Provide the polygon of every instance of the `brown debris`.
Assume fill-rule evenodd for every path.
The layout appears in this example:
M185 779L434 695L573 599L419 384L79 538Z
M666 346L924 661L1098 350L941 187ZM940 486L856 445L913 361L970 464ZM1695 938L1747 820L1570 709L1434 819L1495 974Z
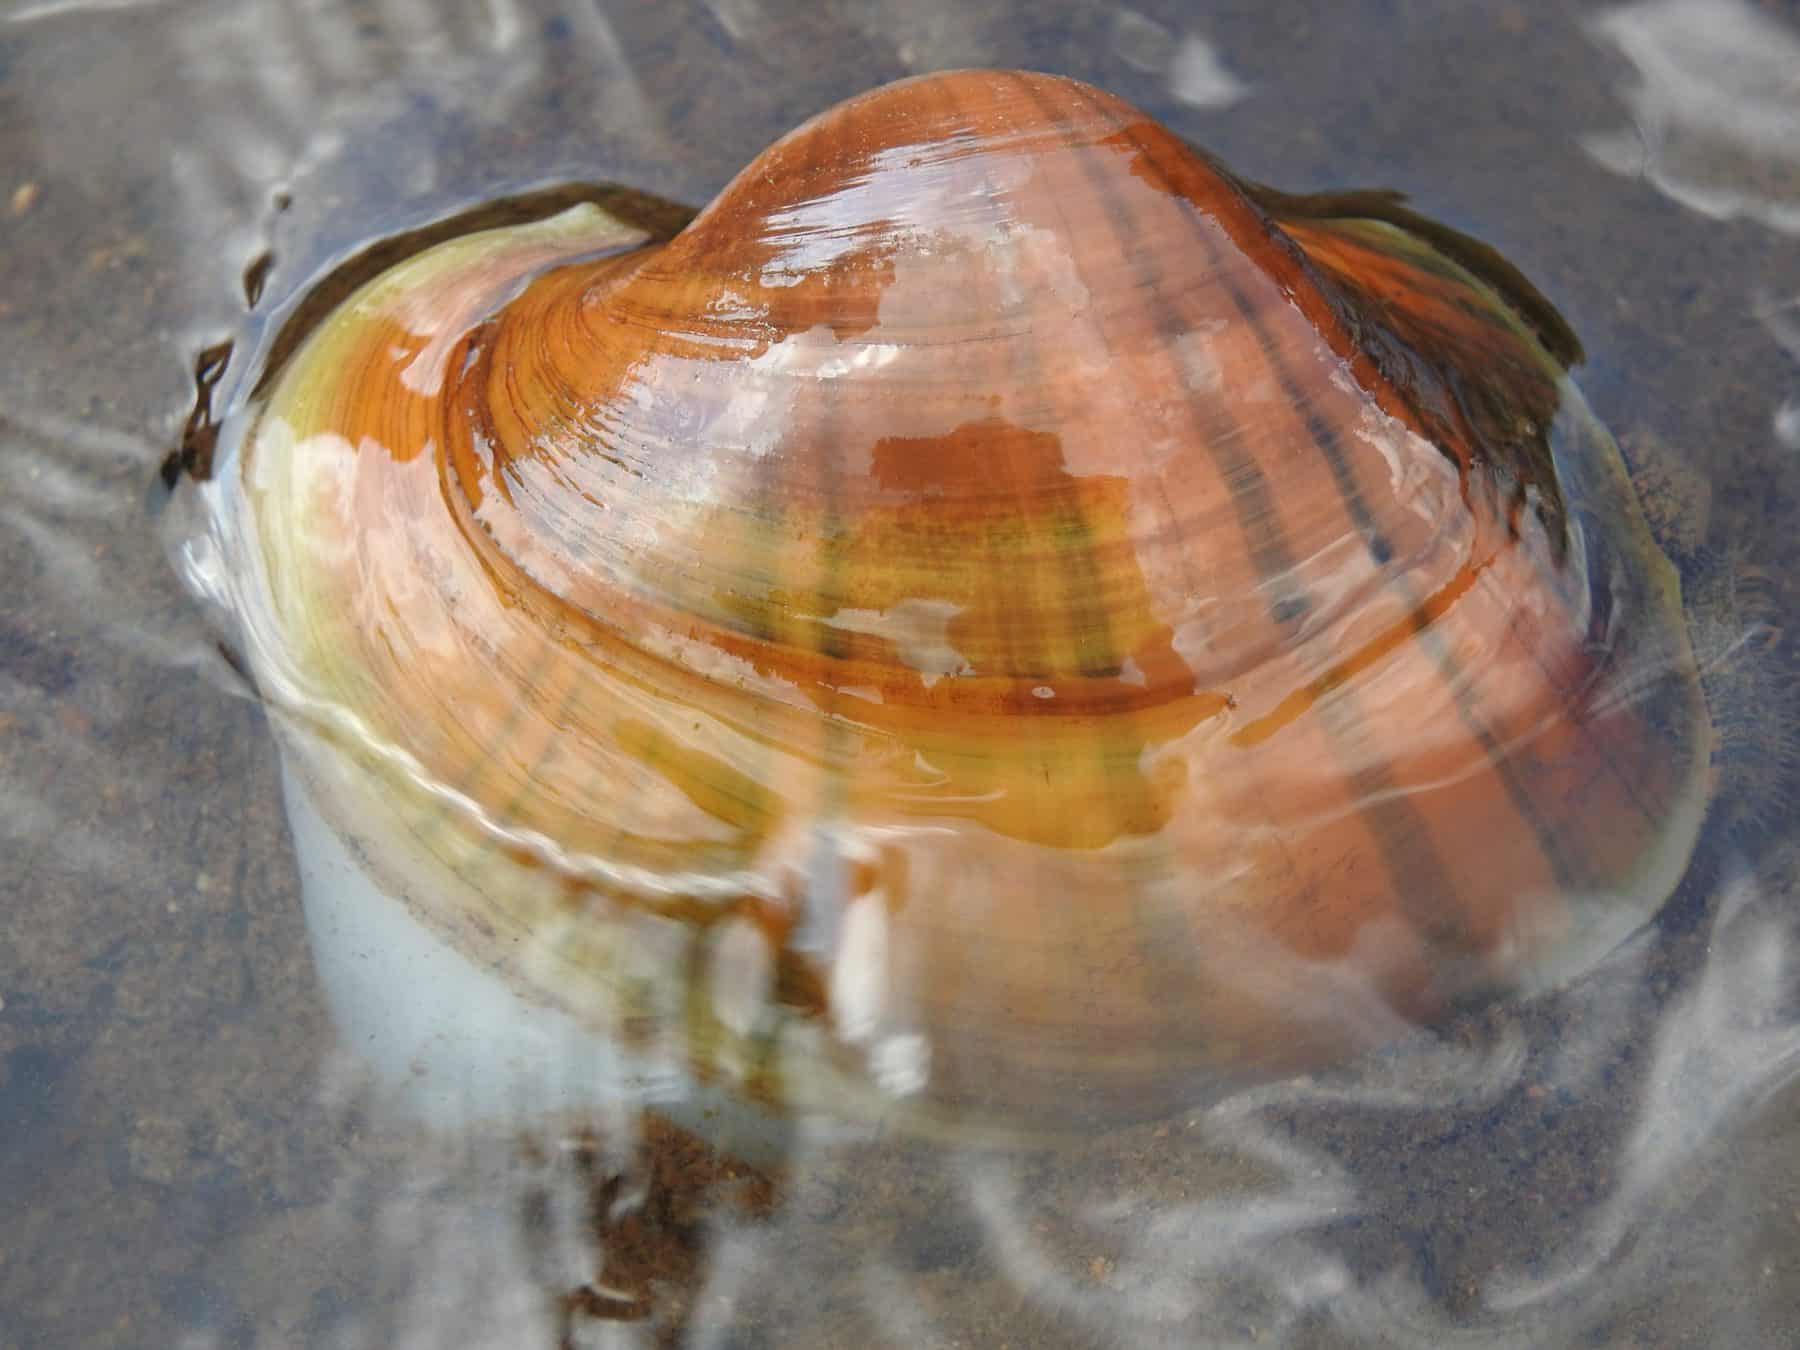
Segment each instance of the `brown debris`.
M648 1175L594 1177L590 1203L597 1241L605 1261L597 1279L565 1296L565 1315L570 1332L583 1320L654 1320L658 1347L682 1345L696 1295L704 1280L710 1223L722 1212L750 1222L770 1215L782 1189L782 1177L724 1156L692 1132L654 1116L644 1117L643 1161Z

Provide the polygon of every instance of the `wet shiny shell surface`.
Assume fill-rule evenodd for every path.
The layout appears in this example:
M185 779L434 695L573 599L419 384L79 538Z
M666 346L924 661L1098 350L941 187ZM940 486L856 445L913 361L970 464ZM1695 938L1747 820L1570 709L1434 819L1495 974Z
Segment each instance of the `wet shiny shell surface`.
M1058 77L966 71L894 85L831 110L772 146L673 239L658 243L591 208L434 247L368 286L319 329L271 383L235 466L249 576L243 620L262 684L308 745L363 784L338 822L354 835L385 813L404 851L459 883L400 882L428 922L551 1001L626 1024L668 1018L701 1060L727 1047L762 1096L809 1098L791 1029L843 1079L937 1115L1075 1125L1147 1115L1234 1082L1375 1043L1461 999L1587 963L1660 905L1689 857L1704 809L1709 732L1671 570L1645 531L1615 450L1564 376L1566 353L1507 271L1453 256L1397 213L1250 188L1118 99Z

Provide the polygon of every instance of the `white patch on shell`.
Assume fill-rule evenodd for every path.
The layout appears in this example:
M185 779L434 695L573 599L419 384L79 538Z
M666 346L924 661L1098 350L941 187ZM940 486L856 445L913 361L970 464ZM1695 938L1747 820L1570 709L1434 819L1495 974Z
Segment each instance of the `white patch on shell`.
M1047 284L1051 293L1073 312L1080 313L1087 309L1091 297L1087 286L1082 282L1073 256L1063 236L1057 232L1043 227L1014 223L1007 230L1003 239L997 236L989 241L990 254L997 255L1003 244L1007 250L1007 264L1026 263L1039 284ZM1021 293L1020 303L1028 303L1032 297Z
M1121 663L1118 679L1122 683L1138 687L1147 687L1148 681L1147 675L1137 664L1132 656L1128 654Z
M874 371L892 363L902 352L901 345L893 343L880 342L876 343L839 343L846 350L846 354L829 358L818 363L813 372L819 379L837 379L853 374Z
M747 918L733 918L721 924L711 952L709 975L712 1011L721 1023L738 1038L749 1037L769 1008L774 981L774 960L768 942L761 930Z
M850 1045L866 1045L875 1038L887 1009L889 925L885 893L878 886L852 901L845 909L839 929L837 951L831 968L829 993L833 1020L840 1037Z
M389 348L389 356L398 368L398 382L420 398L435 399L441 395L451 352L461 335L454 326L447 325L424 336L423 345L413 352L398 346Z
M718 684L750 691L795 707L813 708L793 681L762 672L747 659L722 650L710 643L660 626L645 626L637 635L637 646L647 653L663 657L681 668L702 676Z
M385 621L413 651L429 651L455 661L467 640L453 618L472 591L481 589L474 572L478 566L459 545L461 538L447 539L441 534L408 535L405 546L384 533L347 531L346 535L363 553L360 563L367 585L355 593L373 611L377 600L388 616ZM406 463L390 466L386 490L395 500L381 503L382 514L392 519L406 509L405 503L425 500L437 487L435 448L428 441L421 454ZM384 616L373 612L363 615L366 628L383 627ZM355 517L348 514L338 518L338 526Z
M565 556L533 532L513 528L515 517L510 505L496 493L484 496L471 514L497 537L503 539L512 559L536 585L558 597L567 597L574 588L574 575ZM435 462L420 456L422 462Z
M987 231L985 238L964 238L963 243L984 249L999 287L999 311L1026 310L1038 299L1037 287L1048 282L1049 292L1076 314L1085 309L1090 296L1064 240L1057 231L1012 219ZM1031 277L1030 285L1021 280L1021 272Z
M1352 434L1375 450L1387 465L1394 501L1427 522L1440 523L1459 519L1460 486L1455 464L1431 443L1370 400L1341 365L1331 373L1331 383L1341 391L1359 400L1360 412Z
M850 825L841 818L820 818L797 813L774 834L758 855L757 869L761 874L781 879L775 899L792 911L797 924L787 939L787 949L803 954L820 965L828 964L841 951L854 878L859 870L875 867L881 856L867 829Z
M1218 639L1216 631L1217 615L1221 608L1217 600L1209 596L1197 595L1189 598L1181 613L1170 622L1171 646L1196 675L1197 680L1203 680L1202 672L1215 664Z
M1179 365L1184 386L1194 393L1212 395L1220 392L1223 385L1223 369L1215 351L1212 332L1198 329L1178 335L1174 343L1174 353ZM1221 326L1223 321L1213 321Z
M835 692L870 703L879 705L884 703L884 698L881 690L873 686L831 686Z
M737 379L723 408L685 434L690 439L703 437L708 443L726 450L741 450L755 460L779 451L792 422L793 407L804 383L872 374L903 358L906 349L899 343L840 340L828 325L818 324L777 341L756 355L743 358ZM838 449L838 469L848 475L868 472L868 449L849 441ZM672 391L665 385L636 392L651 402L644 407L646 418L653 415L655 404L669 400ZM713 474L691 500L711 504L719 494Z
M248 485L252 493L290 500L303 542L313 557L344 566L355 556L356 538L337 526L339 521L354 518L353 506L358 465L357 451L345 437L333 432L315 434L299 444L290 423L280 416L269 416L256 430L257 451L249 457Z
M878 1088L891 1097L905 1097L917 1094L927 1086L930 1078L931 1055L929 1041L918 1033L903 1033L884 1037L869 1051L868 1064L870 1074Z
M958 676L974 673L972 665L949 641L948 625L963 607L946 600L908 599L884 610L840 609L824 622L833 629L882 637L893 643L902 663L918 673L927 689L945 675Z
M763 458L778 448L777 430L787 421L786 410L777 403L775 382L758 378L747 378L733 383L725 403L700 432L708 442L721 448L740 449L752 458ZM749 370L766 368L769 352L745 364ZM779 402L791 403L791 393Z
M1030 172L1027 166L992 159L987 180L972 186L959 177L931 172L930 163L918 164L922 149L914 143L878 150L866 173L825 197L805 199L769 215L766 237L777 245L757 280L765 287L792 286L832 269L844 259L877 245L898 261L908 257L930 257L942 240L957 240L961 227L980 247L994 219L986 207L992 197L1013 192ZM894 170L917 166L918 171L903 174ZM870 222L846 229L845 221ZM877 231L886 238L874 240Z
M706 314L714 320L733 321L755 320L761 312L747 297L727 287L722 287L705 307Z

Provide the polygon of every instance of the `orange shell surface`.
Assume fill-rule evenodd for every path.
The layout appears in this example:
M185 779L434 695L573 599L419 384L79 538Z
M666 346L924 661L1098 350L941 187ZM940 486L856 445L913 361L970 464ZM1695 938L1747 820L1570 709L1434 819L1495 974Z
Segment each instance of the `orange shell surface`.
M1374 1044L1466 997L1558 974L1593 959L1660 905L1688 860L1703 815L1710 733L1670 567L1646 534L1613 445L1582 407L1527 288L1390 217L1252 189L1119 100L1063 78L975 70L908 81L842 104L774 144L674 238L658 243L592 208L438 245L362 289L276 374L239 454L241 516L257 585L244 621L264 688L359 783L338 818L371 855L377 816L446 882L400 882L431 924L548 1000L638 1031L668 1022L700 1061L735 1043L759 1094L812 1100L790 1030L841 1079L937 1115L1074 1126L1152 1114L1212 1090Z

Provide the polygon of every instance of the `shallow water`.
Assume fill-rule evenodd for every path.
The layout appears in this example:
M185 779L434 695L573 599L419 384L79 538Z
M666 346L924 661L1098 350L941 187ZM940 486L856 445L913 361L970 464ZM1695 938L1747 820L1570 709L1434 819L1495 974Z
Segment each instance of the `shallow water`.
M654 1197L598 1226L583 1208L621 1157L591 1148L414 1140L385 1120L361 1069L331 1031L308 948L271 737L154 528L157 468L188 413L196 352L246 333L245 275L273 311L358 245L480 200L570 179L620 181L678 200L703 201L769 139L835 99L912 71L981 63L1058 69L1120 92L1250 176L1291 189L1393 185L1431 214L1494 242L1560 305L1589 351L1581 384L1628 451L1674 446L1705 472L1708 542L1759 570L1758 603L1791 631L1800 440L1800 18L1791 5L1717 1L1617 6L1391 3L1106 7L1071 3L781 7L764 0L645 7L529 4L42 3L0 19L0 505L0 792L0 1346L556 1344L555 1294L589 1280L602 1227L615 1291L575 1310L573 1343L710 1345L1790 1345L1800 1334L1800 1174L1791 807L1764 800L1764 829L1716 834L1665 926L1562 995L1485 1013L1369 1062L1051 1153L802 1137L772 1190L658 1134L605 1199ZM1725 715L1746 763L1793 733L1779 703L1793 660L1776 640L1765 680Z

